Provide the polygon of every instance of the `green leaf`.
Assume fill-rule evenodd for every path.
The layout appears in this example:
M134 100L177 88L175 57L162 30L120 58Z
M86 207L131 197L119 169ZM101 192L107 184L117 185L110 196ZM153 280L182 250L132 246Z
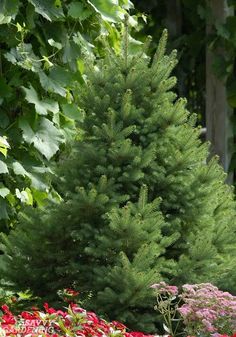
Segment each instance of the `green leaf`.
M235 108L236 106L236 78L233 77L229 83L227 83L227 100L229 104L232 108ZM236 124L234 120L233 126L234 125Z
M26 119L21 119L20 126L23 132L23 136L24 140L30 144L33 144L36 149L41 153L49 160L50 160L53 155L59 150L59 145L64 142L63 134L61 130L57 129L52 122L47 119L43 117L38 121L37 127L35 132L34 132Z
M7 113L1 111L0 127L0 128L5 129L10 123L9 117L8 117Z
M12 16L5 16L4 14L0 13L0 24L5 24L10 23L12 18L10 17Z
M50 72L50 78L57 83L64 87L71 87L75 79L74 74L73 72L69 71L63 67L57 66L56 66L52 68Z
M2 153L6 158L7 152L7 151L10 147L10 146L5 137L1 137L0 135L0 153Z
M36 12L41 15L45 18L50 21L58 20L59 19L63 19L64 16L63 11L61 6L56 6L54 0L28 0L33 6L34 4L35 10Z
M85 7L84 7L82 3L78 1L73 1L69 6L68 15L74 18L74 19L78 19L81 21L82 21L88 18L92 13L93 12L89 9Z
M142 50L143 42L140 41L135 39L130 36L129 37L129 52L131 55L135 55Z
M11 87L7 85L5 79L2 77L0 77L0 97L3 98L8 97L10 96L12 92Z
M33 203L33 199L31 191L29 188L25 188L27 189L20 191L17 187L15 191L16 196L22 203L26 203L28 205L32 205Z
M7 165L2 161L0 159L0 174L4 174L9 172L8 169Z
M22 43L15 47L10 49L10 52L5 53L4 55L6 59L10 62L15 65L17 65L27 70L30 70L34 72L39 72L41 68L41 62L38 56L35 55L33 51L32 46L31 44Z
M53 174L53 173L50 168L46 167L42 167L32 166L34 164L29 165L26 170L21 163L17 162L14 162L12 166L13 170L16 175L22 175L23 177L27 177L30 179L32 187L38 190L48 190L49 187L48 184L44 182L47 180L48 174ZM30 169L30 172L26 171Z
M81 110L79 109L77 105L73 104L69 104L65 103L67 104L62 104L63 113L68 117L74 120L81 121L83 120L83 114Z
M43 101L39 100L37 93L33 87L31 85L29 89L24 87L22 87L26 94L26 100L30 103L34 104L36 112L40 115L47 115L48 111L55 113L59 112L59 107L57 102L49 99L47 99Z
M120 6L119 8L118 1L116 0L105 0L107 1L101 0L87 0L87 3L91 5L95 11L101 15L102 19L107 21L115 23L119 21L124 18L124 14L125 12Z
M80 57L81 53L81 49L79 45L74 41L67 39L65 46L63 50L63 54L62 59L65 64L69 64L71 69L76 72L77 68L76 60Z
M52 38L48 40L49 45L50 45L58 49L58 50L62 49L62 44L58 42L54 41Z
M28 172L25 169L19 162L15 161L12 165L13 170L16 175L21 175L25 177L25 176L29 176Z
M40 72L39 74L40 82L43 88L49 92L53 92L58 94L64 97L66 96L66 91L59 83L49 76L47 76L44 72Z
M0 198L0 219L9 219L8 213L7 210L7 205L6 201L2 198Z
M0 195L3 199L4 198L10 193L10 190L7 188L1 183L0 184Z
M33 142L35 147L49 160L50 160L53 155L59 150L59 144L63 143L64 139L60 130L56 128L52 122L45 118L42 118L37 132L35 135Z
M225 57L222 55L214 54L214 57L212 65L213 70L216 75L219 79L224 80L226 76L227 75L225 70L227 67L227 63Z
M73 36L73 41L79 46L80 46L81 51L87 55L90 55L88 56L93 57L93 53L92 50L94 47L94 45L90 43L78 32ZM77 59L78 59L78 55L82 54L81 53L77 55Z
M31 144L35 134L26 118L24 117L23 117L19 119L19 126L20 128L23 132L23 138L27 143Z
M1 0L0 3L0 15L3 15L6 19L6 17L10 17L10 19L14 19L18 11L19 5L19 0L10 0L12 1L6 0ZM6 23L10 22L8 21L9 22L4 22Z
M33 189L32 192L33 193L33 197L36 202L40 207L44 205L45 201L48 197L48 193L46 192L41 191L37 189Z
M25 190L26 194L27 192L28 199L27 204L29 205L33 205L33 197L30 189L27 187Z

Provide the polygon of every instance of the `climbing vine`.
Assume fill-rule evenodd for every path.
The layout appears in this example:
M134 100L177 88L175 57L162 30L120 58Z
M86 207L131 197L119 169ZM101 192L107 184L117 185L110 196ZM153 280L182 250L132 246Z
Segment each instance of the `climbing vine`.
M119 49L119 26L123 20L125 13L133 6L129 0L116 1L112 0L101 1L97 0L14 0L10 1L4 0L0 2L0 155L0 231L7 231L15 225L17 214L24 204L35 206L41 206L47 197L58 201L60 197L51 185L51 179L60 153L72 139L80 134L75 122L83 120L83 113L77 105L80 85L83 81L83 73L86 62L95 55L104 55L104 46L102 41L105 37L114 49ZM130 24L134 25L136 20L134 16L130 18Z

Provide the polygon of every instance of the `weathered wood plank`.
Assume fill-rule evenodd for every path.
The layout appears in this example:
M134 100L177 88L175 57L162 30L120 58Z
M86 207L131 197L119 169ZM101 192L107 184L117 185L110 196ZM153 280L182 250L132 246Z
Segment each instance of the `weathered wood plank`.
M207 140L211 141L212 146L211 148L212 154L217 154L220 158L220 162L227 173L228 171L232 154L231 152L230 139L232 139L232 130L230 122L230 116L233 114L227 103L227 95L226 88L223 82L217 78L212 69L214 54L207 47L206 54L206 121L207 135L206 133ZM207 23L206 31L207 35L211 33L215 22L224 22L229 12L229 9L225 0L208 0L208 3L212 11L212 21ZM222 55L225 51L219 48L216 52ZM232 179L232 174L228 179L229 183Z

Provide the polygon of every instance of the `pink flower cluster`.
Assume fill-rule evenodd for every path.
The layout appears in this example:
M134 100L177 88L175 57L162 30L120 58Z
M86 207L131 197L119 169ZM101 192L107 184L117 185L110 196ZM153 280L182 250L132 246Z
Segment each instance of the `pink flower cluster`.
M151 285L151 288L157 290L158 293L161 294L173 295L174 296L178 294L178 287L174 286L168 285L163 281L162 282L155 284Z
M35 337L59 337L63 336L65 337L69 336L80 337L153 337L150 335L145 335L140 332L128 332L126 327L122 323L115 321L110 323L100 318L93 312L88 312L80 307L76 304L70 303L70 304L67 310L56 310L45 303L43 312L35 308L32 312L23 311L20 315L16 316L10 311L7 305L2 306L3 315L0 318L0 336Z
M183 291L180 297L184 303L178 310L183 318L185 325L197 325L200 330L204 332L210 332L214 337L218 337L212 333L224 332L225 331L235 331L236 327L236 297L227 292L223 292L216 287L209 283L202 283L204 284L186 285L182 287Z
M234 337L236 337L236 297L229 293L221 291L216 287L209 283L196 284L192 285L188 284L183 285L180 293L177 287L168 285L164 281L151 286L156 292L158 304L160 306L159 312L168 318L169 330L173 332L172 325L172 320L176 322L176 313L179 313L185 327L185 331L189 334L193 335L204 334L205 336L220 337L226 337L235 334ZM173 319L169 319L171 313L174 313Z

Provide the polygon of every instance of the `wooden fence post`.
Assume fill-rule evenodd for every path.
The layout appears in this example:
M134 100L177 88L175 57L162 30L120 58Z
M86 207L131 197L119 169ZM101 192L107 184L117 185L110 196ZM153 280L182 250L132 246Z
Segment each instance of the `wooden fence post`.
M230 144L230 139L232 139L232 130L230 122L230 118L232 114L232 109L229 108L227 101L227 95L226 88L223 81L219 80L214 73L212 67L214 55L207 46L206 55L206 124L207 132L206 136L207 140L211 141L211 154L217 154L220 158L220 162L227 173L228 171L232 155ZM206 33L208 35L212 32L212 28L215 22L224 23L229 13L226 0L208 0L208 5L210 6L212 13L212 22L207 22ZM234 175L231 173L228 178L228 182L231 183ZM215 52L223 55L225 50L220 49Z

